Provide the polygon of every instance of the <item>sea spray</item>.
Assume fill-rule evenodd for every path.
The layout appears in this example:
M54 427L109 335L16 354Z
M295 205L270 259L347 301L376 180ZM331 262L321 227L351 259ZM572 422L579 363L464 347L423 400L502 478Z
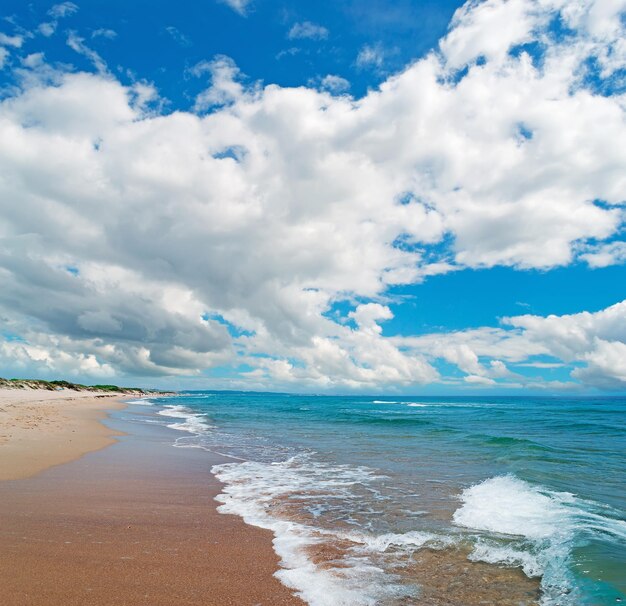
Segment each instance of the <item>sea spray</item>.
M575 579L571 572L571 561L573 549L586 543L595 534L607 535L618 541L626 540L626 522L596 512L601 509L606 514L608 510L595 503L583 500L570 493L551 491L539 486L534 486L511 475L505 475L488 479L464 490L461 497L463 504L453 515L454 524L470 529L491 533L492 538L483 536L477 538L470 559L495 564L521 567L528 576L542 576L542 604L553 606L579 605L581 597L576 589Z

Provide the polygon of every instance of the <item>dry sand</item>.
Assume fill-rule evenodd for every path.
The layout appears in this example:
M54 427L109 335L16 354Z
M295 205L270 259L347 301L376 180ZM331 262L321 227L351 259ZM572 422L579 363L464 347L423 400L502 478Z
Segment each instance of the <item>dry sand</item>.
M59 391L20 389L0 389L0 480L16 479L29 477L49 467L68 462L90 451L97 450L113 443L116 432L104 426L100 421L107 416L105 411L123 407L119 399L123 394L103 394L65 390Z
M238 517L217 513L214 499L222 487L210 473L211 466L224 460L202 450L171 447L176 432L160 426L128 422L126 411L116 413L110 430L97 421L115 402L111 400L81 398L64 403L52 392L36 403L37 397L16 405L4 396L2 433L7 437L0 449L3 469L32 478L0 481L0 605L5 606L255 606L304 606L302 602L272 576L279 564L271 546L271 533L245 525ZM87 449L92 451L69 463L41 471L42 464L82 455ZM34 447L39 454L30 458L27 465L16 459L25 456L25 447ZM119 441L111 447L93 451L111 441L114 434Z

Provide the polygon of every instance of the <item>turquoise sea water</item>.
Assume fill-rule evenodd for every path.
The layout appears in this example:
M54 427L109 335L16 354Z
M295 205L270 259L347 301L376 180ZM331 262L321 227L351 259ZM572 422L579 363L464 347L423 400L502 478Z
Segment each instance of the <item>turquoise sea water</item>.
M314 606L374 604L461 604L482 603L505 604L539 603L547 606L600 605L626 602L626 398L343 397L223 392L193 392L170 398L152 399L155 419L181 431L176 446L199 447L231 457L232 462L213 469L223 483L222 512L239 514L249 523L274 531L274 546L283 563L278 576ZM523 583L536 578L540 593L532 595ZM491 598L474 595L481 585L490 584ZM443 577L464 574L462 588ZM517 584L525 598L516 597Z

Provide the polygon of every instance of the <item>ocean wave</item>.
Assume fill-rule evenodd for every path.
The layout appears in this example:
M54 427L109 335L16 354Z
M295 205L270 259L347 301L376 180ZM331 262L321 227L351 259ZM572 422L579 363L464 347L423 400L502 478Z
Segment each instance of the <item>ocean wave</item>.
M497 436L485 434L476 434L470 437L482 444L492 447L508 449L522 449L526 451L533 451L550 453L559 452L559 449L541 444L533 440L525 438L506 436Z
M420 531L410 531L405 533L397 533L369 534L356 532L344 533L339 533L338 537L350 540L356 544L360 544L368 551L383 553L387 551L390 547L405 549L412 551L426 546L432 549L442 549L454 545L458 543L458 537L439 535L430 532Z
M166 405L162 410L158 411L159 415L184 420L181 422L167 424L167 428L188 432L197 435L206 434L215 427L206 422L206 418L204 414L194 412L182 405Z
M579 498L570 493L552 491L530 484L511 475L493 477L466 489L461 495L462 505L453 515L454 523L464 528L491 533L477 538L470 559L495 564L518 566L530 577L542 576L543 605L573 606L579 602L568 566L573 548L585 543L595 536L603 536L615 541L626 541L626 522L608 515L607 508Z
M365 425L402 426L413 426L417 427L433 425L433 421L427 419L420 415L403 412L393 411L370 411L366 412L362 411L341 411L336 414L336 423L357 423Z
M389 400L373 400L368 403L374 404L401 405L412 407L425 407L442 408L446 407L469 408L484 408L491 405L477 402L465 402L461 401L457 402L441 401L425 401Z
M312 606L369 606L398 603L417 594L417 587L401 581L380 558L388 558L390 549L404 553L426 547L437 549L449 545L452 539L424 532L374 534L358 530L346 530L337 525L329 528L319 524L320 509L332 509L332 503L339 500L346 511L346 501L352 500L357 508L359 489L371 489L371 484L382 476L364 467L323 464L312 461L308 455L298 455L284 462L266 463L251 462L216 465L211 471L226 485L218 498L220 512L238 515L248 524L271 530L274 535L274 549L281 559L281 569L275 574L285 585L295 590L302 599ZM304 502L311 496L318 508L309 520L289 514L290 506L298 502ZM323 558L322 566L311 554L326 550L333 556ZM287 514L280 509L287 506Z
M418 402L408 401L390 401L374 400L370 403L375 404L392 404L405 405L411 407L426 407L432 405L429 403Z
M148 398L140 398L142 399L129 400L125 401L126 404L139 405L148 406L152 406L156 403L154 402Z

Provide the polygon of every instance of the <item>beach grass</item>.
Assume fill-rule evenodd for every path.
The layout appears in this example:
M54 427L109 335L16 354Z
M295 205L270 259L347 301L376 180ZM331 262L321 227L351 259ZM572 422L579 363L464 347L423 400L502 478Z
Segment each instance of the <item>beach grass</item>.
M165 393L158 390L135 387L121 387L116 385L108 384L86 385L65 380L50 380L13 378L7 379L0 377L0 388L21 389L41 389L51 391L68 390L79 391L102 392L110 392L134 394L152 394Z

